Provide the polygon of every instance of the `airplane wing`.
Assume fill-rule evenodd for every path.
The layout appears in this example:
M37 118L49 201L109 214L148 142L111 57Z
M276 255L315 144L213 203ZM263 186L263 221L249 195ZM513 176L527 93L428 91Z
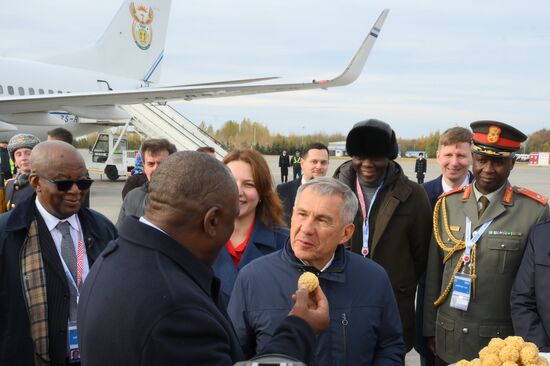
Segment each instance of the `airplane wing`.
M183 100L190 101L195 99L216 98L243 95L317 89L324 89L347 85L355 81L360 74L375 42L389 11L387 8L381 14L347 67L341 75L329 80L316 80L306 83L270 84L256 85L243 85L241 80L235 80L232 86L230 82L196 84L171 87L143 88L134 90L123 90L62 94L10 97L0 98L0 114L10 114L64 110L72 108L136 104L157 102L162 103L170 101ZM251 82L261 80L261 79L250 79Z

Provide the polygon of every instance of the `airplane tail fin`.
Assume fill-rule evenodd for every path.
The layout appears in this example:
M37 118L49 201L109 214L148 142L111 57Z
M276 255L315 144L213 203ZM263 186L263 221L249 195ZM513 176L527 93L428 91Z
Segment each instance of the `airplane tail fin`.
M147 82L157 82L160 75L161 62L162 62L170 11L171 0L125 0L102 36L93 47L76 52L50 57L41 61L86 69Z

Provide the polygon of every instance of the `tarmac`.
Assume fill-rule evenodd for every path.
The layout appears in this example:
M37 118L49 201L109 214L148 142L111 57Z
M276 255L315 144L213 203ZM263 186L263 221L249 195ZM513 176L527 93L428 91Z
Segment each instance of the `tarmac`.
M114 222L116 222L122 201L121 192L126 178L122 177L117 181L113 182L108 180L105 175L92 174L92 177L95 181L92 186L91 191L91 207L102 213ZM522 186L548 197L550 197L550 167L534 166L530 166L525 163L517 163L511 173L509 180L513 185ZM280 171L278 167L278 156L269 155L265 156L270 168L274 184L279 184L281 180ZM415 159L411 158L401 158L396 160L402 167L405 173L411 180L416 181L414 170ZM440 175L440 169L435 159L428 159L428 166L425 181L433 179ZM348 158L331 158L327 175L331 176L336 168ZM87 163L91 162L91 157L87 150L80 149ZM289 170L289 178L292 179L292 167Z
M104 175L92 174L92 178L96 181L92 184L90 201L92 208L102 213L115 223L118 217L119 210L122 202L121 192L125 182L125 177L121 177L118 181L109 181ZM550 196L550 167L529 166L525 163L517 163L511 173L509 179L512 185L522 186L548 197ZM401 158L396 160L402 167L405 173L411 180L416 181L414 170L415 158ZM265 156L270 168L274 184L279 184L281 180L280 171L278 167L278 156L270 156ZM435 159L428 159L427 171L425 181L433 179L440 175L440 169ZM349 158L331 157L328 171L326 175L331 176L336 168ZM418 354L413 350L406 356L406 365L415 366L420 365L420 359ZM88 164L91 160L91 156L87 150L80 150ZM290 167L289 172L289 178L292 179L292 170Z

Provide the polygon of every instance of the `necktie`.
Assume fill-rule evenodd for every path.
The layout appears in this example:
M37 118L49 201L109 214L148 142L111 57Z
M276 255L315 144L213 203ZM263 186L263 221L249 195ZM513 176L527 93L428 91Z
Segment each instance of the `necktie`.
M62 257L70 272L74 280L75 284L77 280L77 258L73 240L70 233L70 224L66 221L60 221L56 227L62 233L61 250ZM69 287L70 296L69 313L69 321L76 321L77 303L77 297L78 295L77 290L70 280Z
M479 207L478 211L478 215L479 219L481 217L488 206L489 205L489 201L486 196L481 196L479 200L480 205L479 203L478 207Z
M60 221L56 227L62 234L61 247L61 251L62 257L70 272L76 284L77 278L77 258L73 240L70 233L70 224L66 221Z

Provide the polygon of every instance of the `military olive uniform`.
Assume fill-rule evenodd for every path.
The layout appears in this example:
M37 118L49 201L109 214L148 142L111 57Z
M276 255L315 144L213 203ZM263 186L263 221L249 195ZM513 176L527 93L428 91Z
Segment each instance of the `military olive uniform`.
M494 337L505 337L513 334L510 310L510 293L523 253L527 235L531 227L536 223L544 221L550 216L546 198L522 188L511 187L508 182L479 218L477 202L472 185L449 192L438 200L434 213L434 230L431 243L427 271L426 293L424 307L424 336L436 338L437 356L448 363L454 363L461 359L472 359L478 357L479 350L488 344L489 340ZM489 220L494 219L471 252L470 265L464 272L468 273L472 267L473 278L470 302L467 311L458 310L450 307L453 275L459 265L462 272L466 217L470 217L472 233Z
M32 196L35 192L31 184L29 183L22 185L17 184L15 178L11 178L5 182L5 187L7 207L7 211L11 210L14 208L21 202Z

